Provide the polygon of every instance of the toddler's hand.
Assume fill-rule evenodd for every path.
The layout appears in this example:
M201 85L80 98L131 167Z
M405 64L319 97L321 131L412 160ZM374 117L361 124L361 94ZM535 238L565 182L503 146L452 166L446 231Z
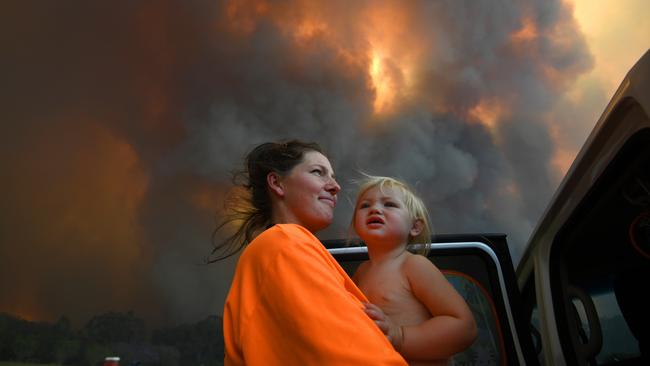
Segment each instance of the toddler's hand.
M374 304L370 303L364 303L364 310L368 316L372 319L386 336L396 350L399 351L403 341L403 331L402 327L394 323L383 311L383 310Z

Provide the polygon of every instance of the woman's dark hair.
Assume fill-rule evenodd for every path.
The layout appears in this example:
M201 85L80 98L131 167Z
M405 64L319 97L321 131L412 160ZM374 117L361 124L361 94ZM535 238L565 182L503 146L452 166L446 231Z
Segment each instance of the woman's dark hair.
M224 220L217 226L212 235L214 247L207 261L210 263L227 258L237 253L249 243L259 231L271 224L271 201L267 185L267 174L274 172L283 176L287 174L302 161L305 153L311 151L323 153L321 148L317 143L292 140L279 142L271 142L260 144L247 154L245 158L245 169L234 174L233 179L235 187L230 193L226 203L227 214ZM215 241L218 232L223 228L232 225L238 226L236 231L224 240L217 243Z

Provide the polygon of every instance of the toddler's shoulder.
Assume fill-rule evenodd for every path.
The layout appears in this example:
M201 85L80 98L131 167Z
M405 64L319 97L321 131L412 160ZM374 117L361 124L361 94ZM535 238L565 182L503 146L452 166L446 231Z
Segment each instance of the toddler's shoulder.
M405 260L403 264L403 268L407 276L416 276L424 274L436 274L441 273L434 263L426 257L418 254L410 254Z
M424 265L433 265L433 264L428 258L424 256L419 254L409 253L404 262L405 265L413 265L417 266Z

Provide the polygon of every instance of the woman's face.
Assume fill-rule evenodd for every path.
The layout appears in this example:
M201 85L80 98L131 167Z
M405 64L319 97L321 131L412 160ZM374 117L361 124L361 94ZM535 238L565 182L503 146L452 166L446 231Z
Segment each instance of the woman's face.
M304 154L302 162L297 165L285 176L280 178L280 182L283 192L284 221L299 224L312 232L316 232L329 226L333 219L333 211L337 201L337 193L341 190L334 177L334 173L329 161L323 154L315 151L309 151Z

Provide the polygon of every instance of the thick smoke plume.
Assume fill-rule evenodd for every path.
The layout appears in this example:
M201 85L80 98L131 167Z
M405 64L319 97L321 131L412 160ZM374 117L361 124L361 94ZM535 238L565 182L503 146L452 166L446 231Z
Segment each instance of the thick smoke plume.
M318 141L328 150L343 189L335 224L321 235L324 239L346 236L355 188L349 183L362 172L400 177L415 186L429 205L436 233L501 232L508 234L513 258L519 259L528 236L558 183L556 167L557 139L572 122L556 119L572 106L563 94L576 78L591 67L591 58L568 5L563 1L306 1L232 1L85 2L81 1L6 4L0 17L3 77L1 162L6 175L0 184L3 194L0 216L0 310L32 319L54 319L65 314L79 323L100 312L132 310L156 323L192 321L221 311L235 259L208 266L201 264L210 250L210 234L220 214L232 170L238 168L246 151L258 143L287 137Z

